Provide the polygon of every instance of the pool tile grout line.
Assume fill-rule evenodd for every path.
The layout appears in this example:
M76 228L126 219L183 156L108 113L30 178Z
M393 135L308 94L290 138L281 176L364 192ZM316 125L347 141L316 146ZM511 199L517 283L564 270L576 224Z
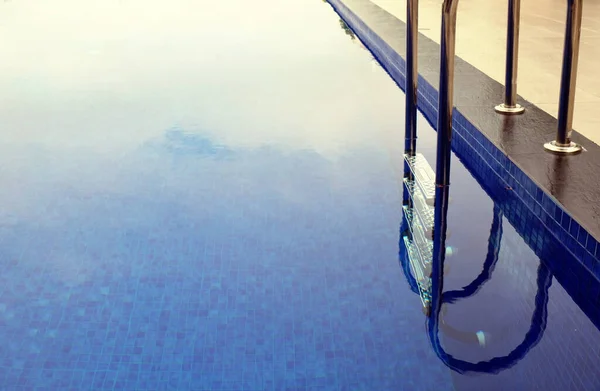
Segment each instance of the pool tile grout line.
M596 237L588 232L558 201L533 179L479 129L460 112L455 106L453 112L453 125L454 133L461 138L483 158L483 162L493 170L531 211L537 216L555 237L559 239L596 278L600 280L600 246ZM405 59L371 28L352 10L341 0L327 0L333 8L377 59L385 70L401 89L405 90ZM419 110L437 131L437 110L438 90L419 73L417 98ZM456 153L457 141L455 136L452 143ZM472 161L468 153L461 158ZM394 17L400 26L405 24ZM424 36L420 35L418 40L423 41Z

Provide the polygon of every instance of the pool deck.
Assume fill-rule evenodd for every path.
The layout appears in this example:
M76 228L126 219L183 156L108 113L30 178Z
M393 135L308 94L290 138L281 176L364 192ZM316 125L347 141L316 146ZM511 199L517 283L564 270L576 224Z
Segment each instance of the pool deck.
M532 0L521 2L521 16L519 49L518 92L521 96L556 118L558 109L559 89L565 29L566 5L565 0ZM460 0L458 9L456 54L499 83L504 84L505 67L507 14L507 2ZM597 71L600 57L600 4L592 2L584 2L580 52L574 118L574 128L596 144L600 144L600 117L596 109L600 103L600 76ZM437 43L440 41L441 2L434 0L419 0L419 30L423 35ZM406 0L373 0L371 1L401 20L406 21Z
M566 157L553 155L543 150L543 144L555 137L557 120L536 105L519 96L518 102L526 108L526 113L518 116L505 116L495 113L493 107L502 100L504 86L467 61L458 57L455 64L454 112L453 125L455 136L466 138L468 143L477 143L483 159L505 180L507 188L513 189L528 207L536 213L559 240L565 244L586 266L596 277L600 279L600 244L600 205L596 202L600 197L599 175L600 167L600 147L578 131L573 131L572 140L586 146L586 151L578 155ZM405 23L369 0L328 0L377 58L400 87L404 89ZM439 44L421 34L419 38L419 85L418 98L419 108L428 120L435 125L437 118L437 110L439 71Z

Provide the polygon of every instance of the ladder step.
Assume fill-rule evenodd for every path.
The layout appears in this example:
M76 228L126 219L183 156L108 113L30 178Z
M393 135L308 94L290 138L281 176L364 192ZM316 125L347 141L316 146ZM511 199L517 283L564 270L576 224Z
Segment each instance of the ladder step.
M411 208L404 206L403 209L408 225L409 230L411 234L411 238L415 249L415 253L417 257L416 261L420 264L421 270L425 270L427 264L431 263L433 252L433 242L427 238L421 224L415 220L413 212Z
M408 259L412 273L416 280L418 285L420 298L424 308L428 308L431 296L431 265L433 249L433 242L426 238L420 223L421 222L415 221L411 208L404 206L403 210L409 229L411 237L404 236L403 240L407 249Z
M428 307L431 300L431 281L430 277L424 275L420 265L414 261L419 257L415 246L408 237L405 236L403 239L406 247L409 258L410 267L414 277L417 282L418 287L419 291L419 295L423 306L426 308Z
M408 191L408 193L412 201L412 209L413 215L415 215L421 224L426 238L432 240L433 238L434 214L434 207L428 204L420 191L415 191L415 182L405 177L404 183Z
M414 156L406 155L403 156L415 178L416 186L421 192L427 204L433 207L435 196L435 173L423 155L417 152Z

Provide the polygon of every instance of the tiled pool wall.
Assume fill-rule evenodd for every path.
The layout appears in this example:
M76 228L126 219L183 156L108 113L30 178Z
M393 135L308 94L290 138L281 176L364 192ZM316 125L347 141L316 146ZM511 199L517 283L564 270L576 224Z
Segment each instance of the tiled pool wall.
M554 198L541 188L492 142L455 108L453 112L453 133L452 147L458 157L474 168L476 172L494 174L510 188L520 199L539 219L576 257L596 278L600 280L600 246L597 239L588 233ZM391 77L401 89L405 90L405 59L389 45L340 0L326 0L372 53ZM418 83L418 108L437 131L437 119L438 91L419 74Z

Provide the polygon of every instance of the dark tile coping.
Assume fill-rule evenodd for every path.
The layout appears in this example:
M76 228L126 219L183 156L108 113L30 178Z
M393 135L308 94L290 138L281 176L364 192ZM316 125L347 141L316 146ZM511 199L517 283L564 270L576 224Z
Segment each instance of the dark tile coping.
M454 134L452 145L455 152L461 138L474 147L479 156L539 219L550 232L568 248L596 278L600 279L600 201L600 156L600 147L574 130L572 140L583 145L587 150L579 155L563 157L550 154L543 149L543 143L552 140L555 136L557 120L531 103L519 97L518 102L526 108L526 113L516 116L504 116L494 112L494 106L502 101L503 86L457 56L455 67L455 77L453 123ZM405 61L401 54L405 54L405 24L394 16L367 0L327 0L338 14L364 43L400 88L405 89ZM439 66L439 45L419 33L418 54L418 108L435 129L437 128L437 113Z

